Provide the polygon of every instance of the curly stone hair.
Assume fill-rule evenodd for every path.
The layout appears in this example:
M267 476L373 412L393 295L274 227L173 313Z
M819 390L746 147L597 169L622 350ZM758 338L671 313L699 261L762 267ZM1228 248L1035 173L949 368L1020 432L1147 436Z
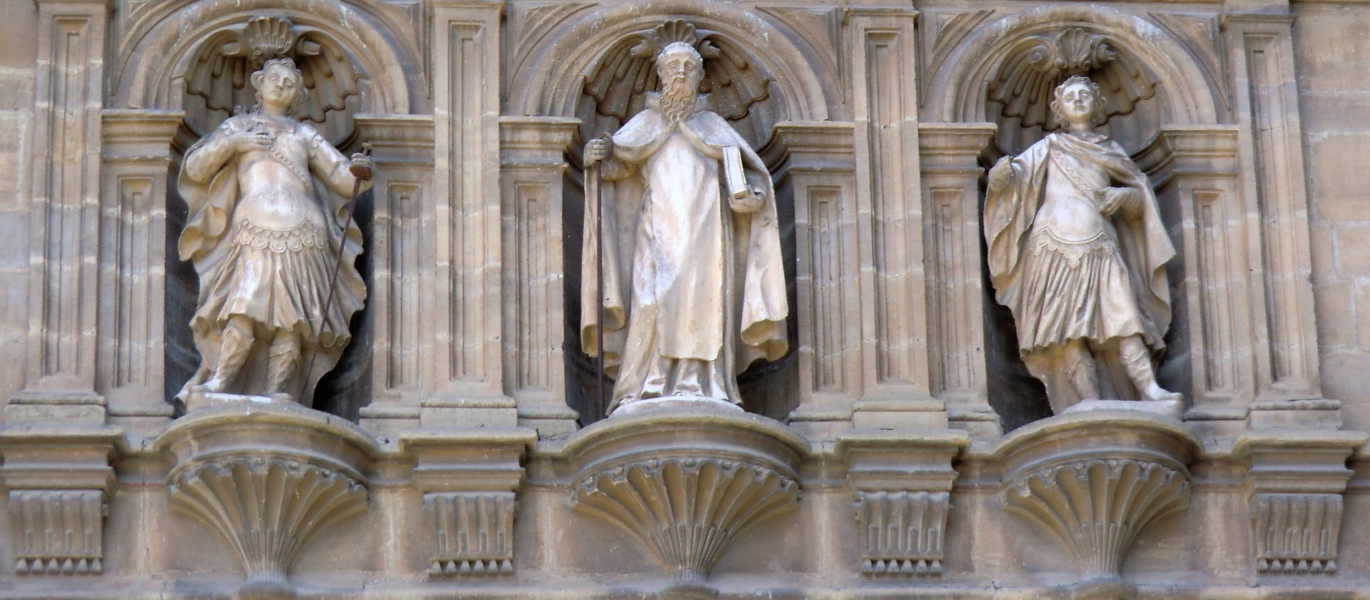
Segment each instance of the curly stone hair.
M259 109L261 105L260 83L269 69L276 68L283 68L288 70L295 80L296 84L295 88L296 92L294 100L287 114L294 115L302 109L307 99L308 91L305 87L302 75L293 59L285 57L267 60L262 67L250 76L250 81L256 91L257 106L253 110Z
M1055 88L1052 99L1049 106L1058 123L1066 122L1061 113L1061 99L1065 89L1072 85L1079 84L1087 84L1094 95L1094 105L1092 113L1092 124L1099 125L1107 121L1107 115L1105 111L1107 104L1107 100L1103 94L1101 88L1089 78L1081 75L1076 75L1070 77Z

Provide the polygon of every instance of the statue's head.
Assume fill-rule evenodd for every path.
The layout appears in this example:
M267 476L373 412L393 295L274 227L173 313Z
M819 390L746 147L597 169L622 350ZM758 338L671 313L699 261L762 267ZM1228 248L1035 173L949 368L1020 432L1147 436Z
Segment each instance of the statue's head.
M257 103L259 107L269 104L285 107L287 114L292 114L302 107L307 97L302 75L290 57L272 59L265 62L261 69L251 75L250 81L256 91Z
M692 90L697 90L703 75L703 63L701 55L689 44L677 41L666 45L656 57L656 66L658 75L664 86L669 86L671 81L681 78L689 82Z
M1050 107L1058 122L1064 125L1076 122L1084 122L1090 125L1097 125L1103 123L1106 117L1106 100L1099 86L1087 77L1077 75L1069 78L1055 88Z
M661 97L661 110L670 121L678 121L686 118L692 113L703 73L703 61L699 53L691 45L681 42L672 42L664 47L658 55L656 61L657 73L663 85Z

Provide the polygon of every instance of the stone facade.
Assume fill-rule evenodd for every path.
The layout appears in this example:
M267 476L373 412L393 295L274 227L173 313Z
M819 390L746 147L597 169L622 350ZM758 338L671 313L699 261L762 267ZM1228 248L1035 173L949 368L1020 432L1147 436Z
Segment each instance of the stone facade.
M1370 586L1370 277L1370 212L1361 165L1370 137L1370 3L1312 0L1140 3L634 0L591 3L507 0L6 0L0 35L0 313L0 474L10 519L0 518L0 598L440 598L705 598L712 597L1165 598L1352 597ZM609 417L581 337L587 141L624 126L656 85L648 46L688 38L704 60L701 90L770 171L785 274L789 352L737 375L743 412L674 406ZM202 409L173 401L200 361L189 326L200 282L175 245L190 215L175 183L190 145L254 102L249 77L266 53L292 58L310 95L294 115L347 155L370 145L376 178L354 213L365 243L356 265L369 293L337 365L306 403L234 401ZM1070 74L1092 77L1107 98L1105 131L1148 178L1175 257L1165 267L1173 316L1156 370L1160 385L1184 395L1179 417L1112 403L1057 416L1019 356L1013 316L994 299L981 220L989 167L1054 132L1050 91Z

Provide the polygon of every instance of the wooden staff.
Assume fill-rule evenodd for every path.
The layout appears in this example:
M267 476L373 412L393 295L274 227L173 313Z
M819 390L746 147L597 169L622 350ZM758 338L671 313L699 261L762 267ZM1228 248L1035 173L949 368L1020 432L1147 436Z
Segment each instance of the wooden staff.
M317 355L318 347L324 332L330 326L327 317L335 296L337 279L340 273L348 232L354 221L355 211L359 196L362 181L369 180L370 176L363 179L355 168L349 167L354 177L354 185L350 201L345 207L348 214L347 220L343 228L335 261L335 266L330 281L329 290L320 317L320 327L314 343L310 349L310 356L303 374L300 389L300 400L303 404L309 378ZM370 143L363 143L363 156L370 156L372 147Z
M597 381L597 405L602 416L608 417L604 390L606 377L604 363L605 344L604 339L605 303L604 284L604 228L602 180L603 165L612 152L612 138L607 134L602 134L599 138L608 141L609 147L605 157L595 163L594 168L587 173L587 185L594 197L596 209L596 273L597 309L596 336L598 348L596 359Z

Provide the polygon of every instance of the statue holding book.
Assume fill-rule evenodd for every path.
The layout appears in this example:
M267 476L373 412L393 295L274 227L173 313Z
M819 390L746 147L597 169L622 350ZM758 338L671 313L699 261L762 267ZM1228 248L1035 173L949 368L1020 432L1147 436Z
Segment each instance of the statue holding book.
M584 351L593 358L603 351L605 371L615 380L608 412L625 412L660 403L699 402L740 405L735 375L757 359L777 360L789 349L785 326L788 308L773 184L764 163L739 133L710 108L708 97L697 92L704 72L701 55L688 43L672 42L660 50L655 62L664 90L648 96L645 107L615 133L586 143L585 169L598 168L603 180L603 258L598 254L596 194L587 191L583 263L581 338ZM602 266L603 291L597 291L597 266Z

